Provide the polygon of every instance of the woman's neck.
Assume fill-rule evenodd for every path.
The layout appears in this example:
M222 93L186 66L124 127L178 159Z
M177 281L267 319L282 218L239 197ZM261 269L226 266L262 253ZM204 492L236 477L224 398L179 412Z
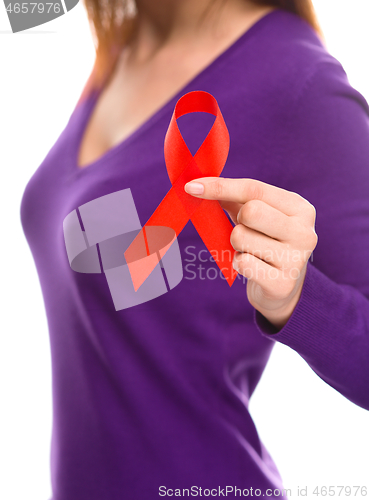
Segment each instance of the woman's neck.
M129 44L131 56L137 61L144 62L151 59L160 50L168 45L182 45L189 41L193 44L194 39L199 41L211 38L217 39L229 36L229 33L245 30L272 8L258 5L249 0L136 0L138 14L136 26Z

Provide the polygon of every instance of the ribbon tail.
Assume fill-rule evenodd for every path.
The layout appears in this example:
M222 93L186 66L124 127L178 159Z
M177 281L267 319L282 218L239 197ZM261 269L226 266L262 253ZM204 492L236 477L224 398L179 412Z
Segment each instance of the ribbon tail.
M230 242L230 238L233 227L219 203L214 200L204 200L191 217L191 221L214 259L230 287L236 278L238 273L234 269L232 265L233 258L235 251Z
M182 230L189 220L189 217L175 191L172 186L155 211L124 253L135 291L137 291L154 269L171 245L177 236ZM168 244L168 232L162 231L154 232L151 226L160 227L164 227L172 229L175 233L174 238L169 238L170 242ZM150 231L147 230L150 226Z

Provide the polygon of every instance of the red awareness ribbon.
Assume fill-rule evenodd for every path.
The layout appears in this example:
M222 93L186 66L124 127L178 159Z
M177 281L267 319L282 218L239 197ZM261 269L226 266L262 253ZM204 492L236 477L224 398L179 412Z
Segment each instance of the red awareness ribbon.
M233 226L217 200L206 200L194 197L185 192L184 185L195 178L220 176L229 152L229 133L216 100L211 94L203 91L194 91L183 95L177 102L166 135L164 145L164 153L167 170L172 186L143 228L124 253L130 272L134 288L137 291L169 248L174 239L160 231L155 232L153 226L162 226L172 229L177 237L190 219L220 269L230 287L238 274L231 265L235 251L229 241ZM216 117L211 129L196 154L192 156L178 128L177 119L186 114L195 112L207 112ZM146 238L148 228L150 239Z

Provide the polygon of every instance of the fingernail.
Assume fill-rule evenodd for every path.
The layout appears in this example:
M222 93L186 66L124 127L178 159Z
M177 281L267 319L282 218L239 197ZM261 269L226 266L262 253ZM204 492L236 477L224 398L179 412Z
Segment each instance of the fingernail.
M194 182L189 182L184 187L186 192L190 194L202 194L204 191L204 185L200 183Z

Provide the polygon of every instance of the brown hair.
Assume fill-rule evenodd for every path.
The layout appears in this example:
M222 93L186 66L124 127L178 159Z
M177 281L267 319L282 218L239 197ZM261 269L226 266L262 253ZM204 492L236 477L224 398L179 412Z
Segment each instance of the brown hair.
M93 89L98 88L104 83L106 77L111 74L111 70L113 69L122 48L127 41L134 25L135 15L134 5L131 0L82 0L86 10L92 32L95 48L96 56L93 69L87 81L77 104ZM312 2L312 0L252 0L253 2L261 5L272 6L292 12L296 14L307 21L318 34L322 35Z
M319 36L322 36L322 32L316 14L312 1L313 0L252 0L253 2L258 4L265 5L274 6L278 8L283 9L296 14L302 18L310 24L313 29L317 32Z

